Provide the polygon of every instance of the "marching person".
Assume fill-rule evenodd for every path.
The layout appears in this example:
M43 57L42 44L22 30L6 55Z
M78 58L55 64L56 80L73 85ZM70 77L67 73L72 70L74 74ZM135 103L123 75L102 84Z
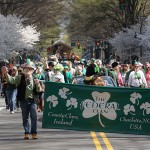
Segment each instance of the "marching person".
M134 65L134 70L130 73L128 82L128 86L131 87L147 87L147 84L143 71L140 70L140 67L138 62L135 62Z
M64 76L65 83L71 83L72 81L72 75L69 71L69 70L68 66L64 66L64 70L62 72Z
M97 60L96 61L97 66L98 64L99 70L99 75L104 76L108 76L108 70L102 65L102 61L99 59Z
M150 88L150 64L147 64L146 67L145 76L148 88Z
M16 84L12 84L8 82L6 88L6 93L8 101L8 109L10 109L10 114L14 114L14 112L16 105L15 107L16 103L17 89L17 85ZM13 66L13 68L10 68L8 72L10 76L15 77L17 75L18 75L17 67Z
M52 78L54 74L54 65L55 67L54 62L49 62L48 65L48 69L49 69L47 73L47 81L52 81Z
M44 85L42 81L46 80L45 79L44 75L42 73L42 67L37 67L37 69L35 75L35 79L40 80L40 83L43 90L40 90L42 91L38 93L37 96L37 111L39 112L43 111L44 97Z
M118 80L119 82L117 72L118 68L119 70L119 66L118 62L113 62L112 65L112 69L108 72L109 76L111 76L117 85L118 87L119 85Z
M91 62L87 67L86 74L86 76L91 76L97 74L99 74L99 68L97 64L96 63L94 57L93 59L92 57Z
M20 75L14 76L16 77L11 77L8 73L8 68L4 66L2 68L3 76L7 82L12 84L16 84L21 88L18 88L18 99L20 100L20 104L22 112L23 128L24 126L25 134L24 139L30 139L30 132L32 135L32 139L38 139L37 132L37 106L36 102L34 98L34 93L36 92L34 91L39 92L41 91L41 87L39 82L37 79L36 81L34 80L32 75L34 71L34 68L33 63L32 65L30 61L27 61L28 63L24 65L24 69L22 74ZM31 131L30 128L29 121L29 117L30 115L31 123Z
M127 64L123 64L122 67L121 74L123 82L123 85L126 86L127 86L126 80L125 79L126 75L129 70L129 65Z
M65 83L64 75L62 73L63 69L64 69L62 65L61 64L57 64L54 68L54 73L52 77L52 82L58 82Z

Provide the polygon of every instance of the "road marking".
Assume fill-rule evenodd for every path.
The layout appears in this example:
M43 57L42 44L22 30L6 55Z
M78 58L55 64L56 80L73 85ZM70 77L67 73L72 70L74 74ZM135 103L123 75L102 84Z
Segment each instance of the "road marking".
M107 137L106 137L105 133L101 132L100 131L100 136L101 136L108 150L113 150L113 148Z
M102 150L101 144L100 143L97 137L95 132L92 132L90 133L92 137L97 150Z

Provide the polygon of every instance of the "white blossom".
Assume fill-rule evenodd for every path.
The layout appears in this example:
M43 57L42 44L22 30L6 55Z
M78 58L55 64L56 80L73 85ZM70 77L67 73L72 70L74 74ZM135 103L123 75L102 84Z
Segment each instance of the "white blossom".
M135 24L137 25L134 25L129 28L124 29L118 33L115 33L113 38L109 39L109 42L113 45L115 49L122 50L126 50L135 49L139 46L139 42L140 40L141 39L137 38L140 33L140 24Z
M0 36L0 49L1 53L0 54L0 58L3 58L10 57L12 53L14 50L18 50L26 48L26 49L31 48L35 43L35 42L39 40L40 33L37 32L35 27L33 26L24 26L22 23L23 20L15 16L9 15L6 17L0 14Z
M146 31L137 37L141 38L140 45L146 48L150 48L150 16L148 16L146 20L145 30Z

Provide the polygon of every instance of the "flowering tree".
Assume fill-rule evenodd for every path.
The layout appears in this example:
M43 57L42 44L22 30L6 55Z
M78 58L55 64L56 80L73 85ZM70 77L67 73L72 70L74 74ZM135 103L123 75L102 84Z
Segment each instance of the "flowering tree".
M114 47L115 48L119 50L133 50L134 48L134 50L139 46L140 38L139 40L138 36L140 33L140 24L136 24L138 25L134 25L129 28L127 28L123 30L118 33L115 33L113 38L109 39L109 41Z
M145 30L143 34L142 32L142 34L138 36L141 40L140 43L141 46L147 49L147 48L150 49L150 16L148 16L146 20Z
M24 48L32 48L34 44L38 41L39 41L40 32L39 34L36 30L36 27L32 25L30 27L29 25L27 26L26 27L21 29L22 39L23 44L24 42Z
M20 49L27 48L27 49L32 47L35 43L35 42L39 40L39 37L40 35L36 30L34 26L28 26L24 27L24 26L22 23L23 20L15 16L9 15L6 17L5 17L2 15L0 15L0 36L1 34L0 39L0 58L5 58L12 54L13 51L16 50Z

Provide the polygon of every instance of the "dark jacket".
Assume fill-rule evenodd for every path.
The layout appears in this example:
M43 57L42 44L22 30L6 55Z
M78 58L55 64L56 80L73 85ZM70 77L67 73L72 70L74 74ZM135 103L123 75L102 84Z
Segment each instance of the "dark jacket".
M21 101L25 100L26 86L26 83L25 76L26 75L22 74L20 83L17 88L18 90L17 94L17 98L20 102ZM33 95L36 95L37 93L36 88L34 85L33 91Z

